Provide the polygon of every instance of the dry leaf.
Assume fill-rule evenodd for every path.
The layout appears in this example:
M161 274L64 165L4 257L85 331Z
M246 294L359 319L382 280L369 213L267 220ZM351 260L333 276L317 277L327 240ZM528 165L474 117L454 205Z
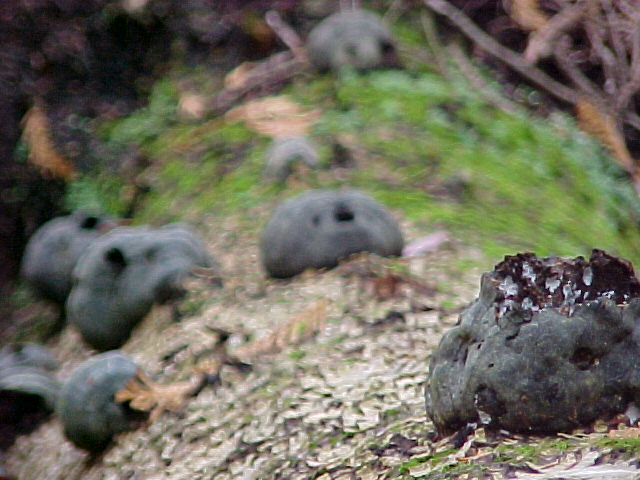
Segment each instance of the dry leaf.
M330 302L326 299L322 299L307 309L297 314L290 319L283 325L264 337L250 342L236 349L232 352L233 356L237 357L244 361L248 361L258 355L265 353L273 353L281 350L287 346L296 344L311 337L323 327L326 320L327 312L327 307Z
M531 31L536 31L542 28L548 21L548 17L540 8L537 0L512 0L511 4L510 17L524 29Z
M302 106L294 102L288 96L280 96L276 97L268 97L248 102L229 111L225 116L226 121L244 121L248 128L266 136L275 137L300 136L308 134L310 128L319 118L322 113L318 110L305 111Z
M361 281L360 291L369 291L378 300L386 300L393 297L402 295L412 297L419 295L431 296L435 293L436 289L423 280L407 272L399 271L392 266L399 260L392 261L366 252L354 255L341 263L339 268L347 276L353 276Z
M250 73L255 66L256 66L256 62L244 62L241 64L226 75L224 79L224 87L228 89L241 89L246 85L247 81L250 77Z
M594 136L604 145L608 148L621 166L637 181L637 167L628 150L623 136L619 129L613 116L605 112L585 98L581 98L576 104L576 110L579 126L587 133Z
M50 174L55 177L67 180L71 178L76 172L75 168L68 160L58 153L52 141L49 123L45 113L39 105L34 105L25 115L22 121L23 127L23 138L28 147L29 153L29 161L43 171Z
M378 300L386 300L392 298L397 295L402 284L402 279L398 276L388 271L384 276L372 279L374 295Z
M115 395L116 402L129 402L129 406L134 409L142 411L150 411L149 419L152 423L166 410L174 412L179 410L190 396L199 388L202 383L203 379L202 375L195 375L188 381L167 385L161 385L154 382L140 369L135 376L119 391Z
M206 98L201 95L193 93L183 93L180 97L178 105L178 114L181 116L196 119L202 119L208 110Z

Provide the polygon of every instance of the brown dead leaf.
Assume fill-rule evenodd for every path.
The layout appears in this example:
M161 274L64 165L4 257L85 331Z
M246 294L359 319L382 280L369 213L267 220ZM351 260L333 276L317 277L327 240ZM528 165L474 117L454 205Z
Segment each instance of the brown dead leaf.
M400 277L388 271L384 276L372 278L372 280L374 295L378 300L384 300L392 298L398 294L402 281Z
M195 93L182 93L180 97L178 105L178 114L183 117L195 119L202 119L205 115L208 109L206 97Z
M299 136L308 134L311 126L318 120L321 114L319 110L306 110L300 105L294 102L287 96L276 96L263 98L246 103L231 110L225 114L226 121L244 121L249 128L268 137Z
M511 4L510 13L511 18L524 29L531 31L536 31L542 28L548 21L548 17L540 8L537 0L512 0Z
M192 394L198 389L202 382L202 375L194 375L190 380L167 385L161 385L152 381L142 370L138 370L135 376L119 391L115 395L116 402L129 402L129 406L134 409L142 411L150 411L149 421L153 422L166 410L174 412L178 411Z
M328 299L322 299L310 307L292 317L283 325L266 336L250 342L234 350L232 354L242 360L247 361L263 353L275 353L290 345L294 345L312 336L320 330L326 322L327 310L329 303Z
M627 148L624 138L618 127L614 117L585 98L581 98L575 105L579 126L587 133L597 138L602 144L608 148L621 166L637 181L637 167Z
M226 75L224 79L224 87L228 89L240 89L245 87L247 81L250 77L250 73L254 68L256 66L256 62L244 62L241 64Z
M353 255L341 263L339 268L343 274L349 277L354 277L360 281L359 291L372 295L378 300L385 300L398 296L412 297L416 295L432 296L437 290L425 281L408 272L404 272L394 268L393 264L402 260L389 260L366 252Z
M52 140L49 122L43 109L36 104L26 113L22 121L23 129L23 138L28 147L29 153L29 161L36 166L42 171L58 178L69 180L76 172L74 166L56 150Z

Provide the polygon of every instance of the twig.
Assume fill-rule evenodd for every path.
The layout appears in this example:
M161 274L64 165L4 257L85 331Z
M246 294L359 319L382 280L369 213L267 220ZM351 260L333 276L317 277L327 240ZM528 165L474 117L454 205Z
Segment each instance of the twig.
M487 101L504 111L510 113L514 113L518 110L518 106L513 102L498 93L490 86L486 83L458 43L454 43L448 47L449 53L467 79Z
M531 35L526 49L523 56L529 63L534 64L539 60L548 56L552 53L554 43L559 37L562 34L574 26L584 15L585 7L584 2L580 1L575 4L567 7L555 15L538 30Z
M613 47L616 57L616 64L618 67L619 79L624 77L628 74L627 66L627 52L621 40L622 36L617 34L621 31L618 27L620 20L616 14L610 0L599 0L603 8L608 25L609 37L610 42ZM619 86L622 82L618 82Z
M433 15L427 11L421 12L420 18L427 45L435 62L435 66L439 73L446 77L450 75L446 62L444 59L444 49L437 35Z
M270 10L265 15L265 20L278 36L289 48L291 52L278 52L248 71L244 80L240 86L224 89L212 100L211 110L218 114L224 112L230 108L244 96L252 91L268 89L287 81L297 74L311 68L303 42L297 34L280 16L275 10Z
M640 116L630 111L626 111L624 115L624 122L629 125L633 127L637 130L640 131Z
M611 50L603 43L604 34L604 30L599 23L600 16L598 15L599 8L597 0L589 0L587 7L587 15L585 15L584 28L586 32L593 50L600 59L606 78L617 80L616 75L616 61L615 56Z
M597 103L603 104L607 103L604 99L600 89L586 77L570 58L571 53L569 48L570 38L566 35L556 43L556 47L554 51L554 58L557 64L561 69L585 95L597 98Z
M269 88L283 83L287 81L297 74L310 68L308 62L296 59L290 51L276 53L250 70L246 79L240 87L221 90L212 101L211 110L216 113L223 113L230 108L244 96L252 91Z
M296 59L303 61L308 61L306 50L304 47L304 43L297 34L293 28L286 24L277 11L273 10L269 10L265 15L265 21L292 52Z
M629 72L629 79L620 89L616 99L616 108L620 111L626 109L632 97L637 93L640 88L640 30L636 28L631 34L631 56Z
M573 104L577 101L578 97L575 91L557 82L544 73L532 66L519 55L511 50L501 45L478 27L461 11L444 0L422 0L425 5L440 14L446 17L467 36L491 55L505 63L532 82L542 87L556 97L566 102Z

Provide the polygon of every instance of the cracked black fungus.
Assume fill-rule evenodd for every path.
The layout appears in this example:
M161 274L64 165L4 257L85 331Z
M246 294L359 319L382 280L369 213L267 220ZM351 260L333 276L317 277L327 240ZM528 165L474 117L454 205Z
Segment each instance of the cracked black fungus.
M629 262L594 249L588 261L583 256L570 259L554 257L538 258L534 253L522 253L507 257L482 277L479 297L461 314L459 324L445 334L431 358L425 393L427 414L440 432L449 432L474 424L520 432L554 433L571 429L624 412L631 403L640 404L640 285Z
M555 257L538 258L535 254L529 252L507 257L494 268L491 277L497 287L496 312L500 315L513 310L526 310L534 312L547 308L560 308L563 313L571 314L577 305L601 298L609 298L617 304L625 304L632 298L640 296L640 284L636 278L632 265L628 261L609 255L602 250L594 249L588 262L581 256L571 259Z

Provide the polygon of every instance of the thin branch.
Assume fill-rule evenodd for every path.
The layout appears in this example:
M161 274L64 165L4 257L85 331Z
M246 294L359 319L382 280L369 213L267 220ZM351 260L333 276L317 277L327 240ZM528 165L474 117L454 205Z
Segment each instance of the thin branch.
M447 18L466 35L491 55L505 63L532 82L540 86L556 97L571 104L575 103L578 97L575 91L557 82L544 73L532 66L519 55L513 51L503 46L494 40L477 26L461 11L444 0L423 0L423 4Z
M636 28L631 34L631 57L629 73L629 79L620 89L616 99L616 108L620 111L626 109L633 96L637 93L640 88L640 29Z
M622 42L622 37L620 34L620 27L619 29L620 19L616 14L610 0L600 0L604 10L606 19L609 27L608 30L610 43L613 47L616 57L616 64L618 68L619 80L618 85L622 85L622 80L628 75L627 55L627 51Z
M584 2L579 1L575 4L567 7L555 15L538 30L530 36L528 44L523 56L529 63L534 64L539 60L548 56L552 53L554 44L559 37L578 23L584 15L585 11Z
M307 55L304 43L297 34L294 29L289 26L281 17L278 12L274 10L271 10L265 13L265 20L268 25L293 53L298 60L307 61Z
M605 36L604 27L598 22L602 19L599 13L600 9L597 0L589 0L588 7L588 11L584 18L584 28L586 32L593 50L592 50L600 60L606 78L610 79L617 83L616 70L616 59L614 53L604 44L603 39Z
M453 59L457 64L461 71L467 79L489 103L508 113L516 113L519 109L517 104L511 101L494 90L491 86L486 83L458 43L454 43L448 47L448 51Z
M428 47L435 62L435 66L439 73L447 78L450 74L448 67L444 58L444 49L437 34L433 15L428 11L421 12L420 20Z
M633 127L637 130L640 131L640 116L630 111L628 111L624 113L624 122L629 125Z
M232 88L226 88L219 92L212 101L210 108L214 113L222 113L230 108L243 97L250 92L258 90L264 90L284 83L296 75L309 69L309 63L295 58L290 51L276 53L264 61L259 63L248 72L247 77L240 87Z
M571 52L569 48L570 37L565 36L556 43L554 54L554 59L559 67L573 82L584 94L598 98L600 104L605 103L603 95L597 85L591 82L582 72L571 59Z

